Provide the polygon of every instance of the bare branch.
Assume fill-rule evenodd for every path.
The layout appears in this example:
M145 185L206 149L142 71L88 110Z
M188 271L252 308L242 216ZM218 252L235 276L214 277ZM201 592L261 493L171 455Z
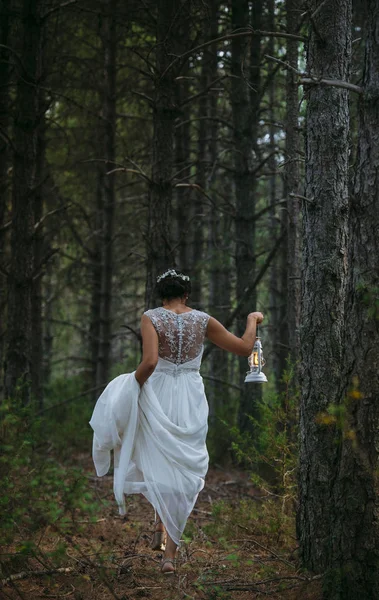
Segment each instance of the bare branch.
M220 77L213 81L202 90L201 90L197 93L193 95L188 97L185 101L180 104L180 108L191 102L199 97L200 97L207 93L212 87L212 86L230 76L228 75L224 75Z
M196 53L213 44L216 44L223 41L227 41L237 37L250 36L256 35L263 37L270 37L290 39L301 41L307 41L304 36L289 34L285 32L270 32L258 30L254 30L251 28L247 28L242 31L232 32L230 34L209 40L174 58L174 59L161 75L161 78L165 77L166 73L170 69L179 61Z
M12 224L12 220L6 223L1 227L0 228L0 233L7 231L11 226Z
M270 60L281 65L285 68L291 70L299 76L299 84L306 85L317 85L322 84L335 87L346 89L354 92L359 94L363 94L363 88L352 83L339 80L319 77L313 77L299 71L288 63L281 60L275 57L265 54L265 57Z
M132 90L132 93L138 96L139 96L145 100L149 102L150 105L153 105L154 103L153 99L145 94L141 92L138 92L134 90Z
M42 217L36 224L35 222L34 229L35 233L41 228L44 222L48 217L53 215L63 210L64 210L68 209L71 205L70 203L67 204L59 207L55 209L50 211L44 215Z
M60 568L48 569L41 571L23 571L19 573L10 575L10 576L2 580L2 585L6 585L6 584L11 582L16 581L30 577L43 576L50 575L60 573L72 573L75 569L72 567L58 567Z
M230 387L239 391L241 391L242 387L238 385L234 384L229 381L224 380L213 376L207 375L202 374L202 378L220 383L225 386Z
M198 117L189 119L185 121L181 121L181 122L175 125L175 128L179 128L187 124L190 124L197 121L206 120L210 120L221 124L231 129L234 129L233 124L224 119L218 117L208 116L201 116L203 117Z
M247 299L258 285L266 272L278 250L284 238L284 234L277 239L277 240L274 246L267 257L265 262L262 266L260 270L252 283L245 289L237 306L236 307L225 320L224 325L228 329L241 311L243 306ZM206 347L203 355L203 359L209 356L209 355L215 347L214 345Z
M359 94L363 94L363 88L352 83L333 79L318 78L312 77L306 76L308 77L301 77L298 82L303 85L316 85L323 84L329 86L346 89Z
M96 392L105 388L108 382L105 383L86 390L80 394L76 396L67 399L63 401L50 406L46 407L37 413L36 414L37 417L44 413L71 402L77 400L90 394L94 392Z
M122 325L122 328L128 329L132 334L136 337L140 344L142 344L142 338L141 334L130 326L128 325Z
M59 10L66 7L77 3L77 0L68 0L68 1L54 7L49 10L42 16L42 20L43 20L47 19L50 15Z

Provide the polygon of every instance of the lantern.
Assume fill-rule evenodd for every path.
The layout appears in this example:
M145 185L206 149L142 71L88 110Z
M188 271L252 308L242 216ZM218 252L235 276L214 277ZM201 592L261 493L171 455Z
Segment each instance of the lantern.
M249 356L248 361L250 369L246 374L245 383L263 383L268 381L265 375L262 370L262 368L265 364L265 359L264 361L261 341L259 337L257 337L254 346L252 354Z

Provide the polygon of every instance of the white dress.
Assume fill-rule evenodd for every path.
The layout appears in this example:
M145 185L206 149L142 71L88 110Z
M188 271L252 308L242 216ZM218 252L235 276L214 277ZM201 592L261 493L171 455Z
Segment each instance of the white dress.
M158 335L159 343L159 360L154 372L141 389L133 373L119 376L109 383L97 402L90 423L94 431L93 444L93 458L98 476L106 474L110 466L110 450L114 449L114 492L121 514L125 513L125 494L142 493L155 508L173 541L178 545L187 520L203 487L209 459L206 444L208 409L202 378L199 372L203 350L203 343L209 316L204 312L193 310L179 315L162 307L144 313L150 318Z

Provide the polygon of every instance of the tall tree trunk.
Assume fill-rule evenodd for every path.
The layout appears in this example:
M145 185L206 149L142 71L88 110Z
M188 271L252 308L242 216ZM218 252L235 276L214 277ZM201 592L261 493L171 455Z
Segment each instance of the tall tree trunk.
M286 78L286 153L285 184L287 203L287 297L287 316L286 320L288 331L284 344L288 341L289 351L288 353L292 364L296 365L299 358L300 336L300 299L301 285L300 281L301 267L300 226L299 220L300 214L300 201L298 197L301 193L300 185L299 152L300 147L299 138L298 107L299 103L298 94L298 84L294 70L287 69ZM286 0L287 26L288 33L298 34L298 30L301 17L302 0ZM298 41L287 39L287 62L293 69L298 69ZM293 387L297 385L297 374L298 370L295 366L294 373Z
M225 214L215 214L215 210L212 210L212 217L210 225L210 234L212 238L210 246L210 261L211 265L209 299L210 313L221 322L225 322L226 316L230 313L231 295L231 270L230 249L231 237L230 233L231 225L229 216ZM211 379L207 387L210 407L209 414L211 420L218 416L225 416L225 410L229 410L230 388L221 381L229 382L230 378L229 365L229 357L227 353L215 347L209 357L209 375L215 378L213 383Z
M177 66L170 67L175 51L175 38L179 25L174 21L180 8L180 0L157 0L156 70L155 79L153 122L153 143L152 172L149 193L149 208L147 242L147 266L146 307L156 306L157 300L154 293L156 278L159 273L174 264L175 260L173 248L171 224L172 218L172 173L174 157L174 129L175 119L178 113L175 101L175 79L177 70Z
M214 317L223 322L230 309L230 294L231 290L230 279L229 241L230 235L230 217L217 207L212 206L209 212L209 237L208 246L210 270L209 275L209 310ZM223 411L229 406L230 388L220 381L229 381L229 366L227 353L215 347L209 358L209 375L216 379L210 381L207 387L210 407L209 414L211 422L219 415L223 416ZM207 190L212 196L211 187L217 179L217 152L218 148L217 137L219 129L218 122L214 119L217 115L218 92L213 90L208 93L208 105L207 114L209 121L209 137L208 152L210 164L208 169L207 184ZM212 0L210 10L210 39L216 39L218 34L219 0ZM218 73L218 67L217 44L212 44L210 48L208 84L216 80ZM222 448L223 453L226 448Z
M236 285L237 303L241 297L246 287L254 278L255 270L255 213L256 179L253 169L253 150L256 145L259 114L260 60L260 37L255 35L251 39L250 72L246 70L247 58L246 40L242 37L232 38L232 73L234 77L231 96L234 132L234 160L236 207L235 227L236 239ZM239 411L239 425L242 430L253 430L248 414L257 416L257 404L260 391L258 386L249 385L242 388ZM249 2L245 0L232 0L232 17L233 29L244 27L249 23ZM256 293L246 301L237 321L238 334L242 335L245 329L247 316L256 306ZM259 31L262 13L262 2L258 1L253 3L252 12L252 26ZM246 359L240 358L239 363L240 383L242 384L248 367ZM250 90L246 81L249 76Z
M38 83L40 68L41 23L38 0L23 0L22 9L22 43L21 60L15 105L14 136L14 146L11 245L11 262L8 286L9 294L5 375L5 392L8 397L18 393L25 404L30 401L31 335L31 297L33 285L34 208L36 164L36 147L39 113L38 100L39 96Z
M94 243L91 251L92 253L90 257L91 265L91 278L90 282L91 290L90 322L89 329L89 354L91 361L90 380L87 387L96 387L100 384L98 376L99 368L100 344L100 340L101 300L102 274L101 236L102 230L103 202L103 182L104 174L102 165L98 165L97 172L96 199L96 204L94 218ZM96 390L92 396L93 401L99 396Z
M5 266L5 245L6 232L1 230L5 223L6 210L9 191L9 179L7 174L9 163L9 144L6 138L9 133L9 79L10 73L9 64L10 60L7 48L10 28L10 0L0 0L0 12L1 16L0 25L0 128L3 134L0 138L0 262ZM3 396L3 385L4 375L3 370L5 332L6 300L6 290L4 273L0 272L0 402Z
M190 246L191 212L191 188L176 187L176 220L177 230L176 239L179 246L179 257L178 264L180 269L185 273L189 272L191 263L190 256L191 244ZM176 126L175 131L175 170L178 174L176 179L188 184L188 178L190 174L190 123L189 123L191 115L189 105L185 104L181 110L180 121ZM189 88L189 80L187 78L178 83L176 90L176 102L179 107L187 99L190 93Z
M336 438L337 433L323 424L322 414L331 407L340 405L343 350L343 335L346 317L344 307L346 295L347 273L348 179L349 121L348 91L336 87L316 85L308 89L306 124L306 184L305 195L307 199L303 204L304 240L303 251L304 267L301 322L302 380L300 415L300 448L298 529L301 559L305 567L317 571L324 571L330 564L335 522L333 490L339 469L338 464L341 447ZM309 7L310 14L319 8L310 26L307 68L313 78L326 77L346 81L349 77L351 50L351 0L334 0L321 4L319 0L311 0Z
M49 262L46 269L46 273L43 280L44 310L43 344L43 373L42 377L43 385L45 386L49 384L51 376L51 366L53 351L53 344L54 338L53 333L52 322L54 311L54 295L53 272L51 261Z
M379 284L378 262L379 258L379 101L379 4L377 0L367 0L364 5L366 18L366 46L363 85L364 90L360 105L360 117L355 174L351 202L350 224L349 281L346 318L345 359L345 377L346 387L342 390L345 413L342 437L339 433L338 461L331 491L333 529L330 541L328 572L324 579L324 599L329 600L351 600L361 598L377 600L379 596L379 490L378 479L379 457L379 312L378 296Z
M106 174L114 169L115 165L116 99L116 70L117 48L116 15L117 0L109 0L106 5L106 11L104 15L102 36L104 61L104 78L102 114L103 118L103 136L102 141L104 161L101 181L102 207L101 252L101 266L100 329L99 352L97 364L97 386L104 384L109 380L109 374L112 328L111 310L112 304L113 247L114 216L115 210L115 191L114 174Z
M195 196L193 208L194 212L192 225L192 254L191 258L192 288L191 298L194 308L200 308L202 303L202 283L204 252L204 230L205 226L204 213L204 196L198 191ZM196 171L196 182L204 191L207 187L207 175L209 155L208 148L208 139L210 122L208 118L209 114L209 99L210 91L200 97L197 116L198 116L197 166ZM200 91L205 90L210 83L211 72L210 71L211 60L208 48L203 50L201 64ZM206 33L206 38L210 38L210 28Z
M34 264L33 272L34 270L33 285L31 303L31 333L32 337L31 352L31 362L32 366L31 375L31 387L32 395L41 410L43 406L43 392L42 388L43 366L43 337L42 314L42 267L44 244L43 228L40 224L36 229L34 237L34 250L33 254ZM45 152L45 122L44 115L41 114L37 136L36 159L36 192L34 198L34 218L36 225L40 222L43 214L44 200ZM43 94L40 94L39 103L40 111L44 111L44 103Z
M283 252L275 257L270 268L269 291L270 333L270 337L272 344L271 360L272 370L275 380L276 389L279 391L279 382L282 376L281 359L284 351L281 336L281 320L286 307L283 304L282 282L283 266L281 260ZM278 217L277 207L275 206L277 193L276 158L274 153L276 148L275 133L275 90L276 82L274 78L275 65L271 61L268 65L268 77L269 81L268 90L268 98L269 104L268 108L269 128L269 145L268 150L270 157L268 161L268 165L270 173L268 184L268 194L271 207L268 218L268 232L270 241L276 239L279 234L280 224ZM269 0L267 4L268 13L268 31L275 31L275 0ZM274 57L275 51L275 40L273 37L268 40L268 54Z

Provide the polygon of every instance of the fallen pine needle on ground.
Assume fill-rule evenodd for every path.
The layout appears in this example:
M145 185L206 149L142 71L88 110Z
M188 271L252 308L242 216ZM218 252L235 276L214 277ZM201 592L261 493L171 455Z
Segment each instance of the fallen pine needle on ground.
M61 533L59 527L47 526L44 531L35 531L35 546L31 545L31 552L18 551L17 542L1 551L1 598L10 599L72 598L76 600L129 600L143 598L154 600L217 600L271 598L287 600L317 600L321 597L320 577L301 572L297 563L297 548L294 530L294 515L282 515L280 501L263 498L245 472L237 470L210 469L205 487L187 524L178 553L176 575L168 577L161 574L159 568L162 555L150 549L153 527L154 511L143 496L127 496L127 515L119 516L112 492L112 477L94 478L90 461L85 468L89 484L98 503L98 514L90 519L84 513L71 515L72 524ZM59 556L53 552L60 544L63 548ZM25 532L20 532L20 543Z

